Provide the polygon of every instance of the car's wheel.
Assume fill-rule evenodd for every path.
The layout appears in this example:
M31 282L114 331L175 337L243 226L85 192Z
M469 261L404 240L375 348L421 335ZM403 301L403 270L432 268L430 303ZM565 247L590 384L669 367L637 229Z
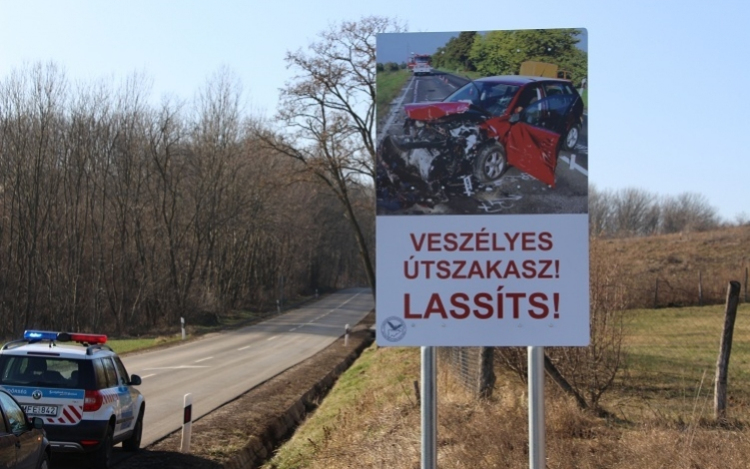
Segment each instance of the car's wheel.
M143 409L141 408L133 430L133 433L129 439L123 441L123 448L125 451L134 452L139 450L141 442L143 426Z
M37 466L37 469L49 469L50 466L49 461L49 456L47 452L43 451L42 455L39 462Z
M579 139L580 135L581 128L579 124L574 124L568 131L565 136L564 143L565 149L570 150L574 149Z
M105 437L98 449L90 454L90 460L94 469L108 469L111 458L113 447L113 441L114 427L109 426Z
M486 183L493 182L499 179L507 169L507 161L505 151L502 145L498 143L492 143L483 147L477 154L474 164L474 174L477 180L481 183Z

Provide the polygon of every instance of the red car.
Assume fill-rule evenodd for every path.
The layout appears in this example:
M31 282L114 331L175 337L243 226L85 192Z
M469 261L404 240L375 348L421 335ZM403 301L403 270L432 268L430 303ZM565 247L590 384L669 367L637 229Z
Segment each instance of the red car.
M421 165L421 177L429 184L435 185L470 176L475 183L486 184L498 180L510 165L553 187L555 183L554 175L559 151L562 147L572 149L577 143L583 120L583 101L569 80L538 77L515 76L493 76L479 79L468 83L440 102L405 104L406 119L404 136L395 137L388 147L411 153L418 149L429 155L430 163Z

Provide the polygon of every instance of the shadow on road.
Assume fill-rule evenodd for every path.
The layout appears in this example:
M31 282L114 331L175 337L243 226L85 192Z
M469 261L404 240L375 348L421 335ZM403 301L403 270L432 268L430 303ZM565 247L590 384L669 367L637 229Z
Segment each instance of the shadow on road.
M123 461L128 461L127 466L148 469L220 469L224 466L217 462L189 454L163 451L151 451L147 449L143 449L134 454L126 453L120 448L115 448L113 454L113 462L110 466L115 469L122 466ZM88 469L92 467L86 457L80 454L54 454L52 462L55 469Z

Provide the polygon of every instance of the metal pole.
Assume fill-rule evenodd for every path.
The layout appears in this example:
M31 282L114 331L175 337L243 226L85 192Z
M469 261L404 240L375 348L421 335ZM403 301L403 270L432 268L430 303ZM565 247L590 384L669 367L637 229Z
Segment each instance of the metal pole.
M534 346L528 347L528 382L529 404L529 465L530 469L545 469L545 426L544 403L544 347Z
M422 454L421 469L436 469L437 451L437 394L436 390L437 386L436 371L436 347L422 346L421 351L421 426L422 435L421 450Z

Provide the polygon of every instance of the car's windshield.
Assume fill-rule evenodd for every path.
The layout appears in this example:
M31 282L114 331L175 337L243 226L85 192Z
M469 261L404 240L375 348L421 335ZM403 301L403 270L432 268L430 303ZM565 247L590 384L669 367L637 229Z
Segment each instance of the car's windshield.
M465 85L447 97L444 101L449 102L468 102L484 109L491 114L496 116L503 115L506 111L512 99L519 89L519 86L510 85L501 83L492 82L474 81Z

